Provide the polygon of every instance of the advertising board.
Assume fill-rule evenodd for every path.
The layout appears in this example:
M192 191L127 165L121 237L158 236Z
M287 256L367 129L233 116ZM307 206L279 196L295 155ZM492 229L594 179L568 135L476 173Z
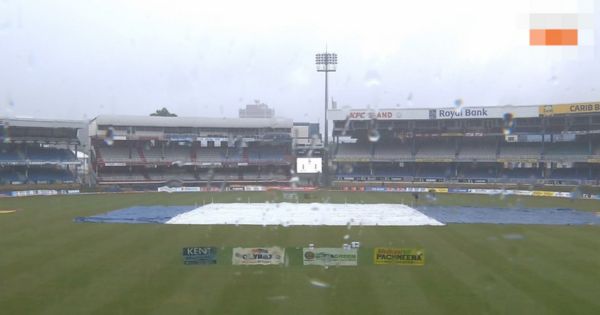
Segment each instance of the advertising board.
M356 266L358 263L358 249L330 248L303 248L303 264L306 265L333 266Z

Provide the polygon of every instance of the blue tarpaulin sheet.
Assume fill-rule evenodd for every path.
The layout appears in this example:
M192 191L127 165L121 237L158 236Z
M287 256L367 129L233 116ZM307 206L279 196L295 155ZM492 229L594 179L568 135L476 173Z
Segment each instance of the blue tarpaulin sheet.
M76 222L110 223L165 223L173 217L181 213L187 212L198 207L196 206L134 206L128 208L120 209L88 217L79 217L75 218Z
M570 209L552 209L504 208L469 207L459 206L419 206L415 208L426 215L444 224L471 223L498 224L534 224L557 225L578 225L587 224L596 225L600 224L600 216L593 212L578 211ZM112 223L156 223L161 224L166 222L175 216L198 208L190 204L189 206L136 206L112 211L88 217L76 217L75 222Z

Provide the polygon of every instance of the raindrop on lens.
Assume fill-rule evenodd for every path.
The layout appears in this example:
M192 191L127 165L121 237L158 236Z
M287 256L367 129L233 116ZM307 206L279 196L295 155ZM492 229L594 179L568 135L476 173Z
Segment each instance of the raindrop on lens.
M509 135L513 132L512 131L514 125L513 114L511 113L505 113L503 116L503 132L505 135Z
M342 136L345 136L348 129L349 129L350 123L350 118L349 115L346 119L342 133Z
M456 112L460 112L461 109L463 105L463 100L459 98L459 99L454 100L454 107Z
M114 129L113 127L109 127L106 132L105 138L104 141L108 146L112 146L114 143Z
M368 132L368 138L370 142L375 142L379 141L380 137L380 135L377 129L370 129Z

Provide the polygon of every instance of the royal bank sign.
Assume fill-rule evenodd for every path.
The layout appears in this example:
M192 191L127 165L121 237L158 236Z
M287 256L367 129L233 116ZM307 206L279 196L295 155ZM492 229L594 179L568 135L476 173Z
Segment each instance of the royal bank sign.
M453 109L440 109L434 110L435 114L433 116L431 111L430 113L430 119L453 119L476 118L489 118L488 112L488 108L463 108L459 110Z

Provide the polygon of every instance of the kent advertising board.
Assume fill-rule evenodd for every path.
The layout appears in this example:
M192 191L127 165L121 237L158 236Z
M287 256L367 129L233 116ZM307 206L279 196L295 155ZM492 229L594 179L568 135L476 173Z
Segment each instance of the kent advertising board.
M358 249L330 248L303 248L303 264L306 265L331 266L357 266L358 262Z
M217 247L184 247L182 250L182 254L185 265L211 265L217 263Z
M284 263L285 248L276 247L265 247L245 248L237 247L233 249L232 262L233 265L279 265Z

